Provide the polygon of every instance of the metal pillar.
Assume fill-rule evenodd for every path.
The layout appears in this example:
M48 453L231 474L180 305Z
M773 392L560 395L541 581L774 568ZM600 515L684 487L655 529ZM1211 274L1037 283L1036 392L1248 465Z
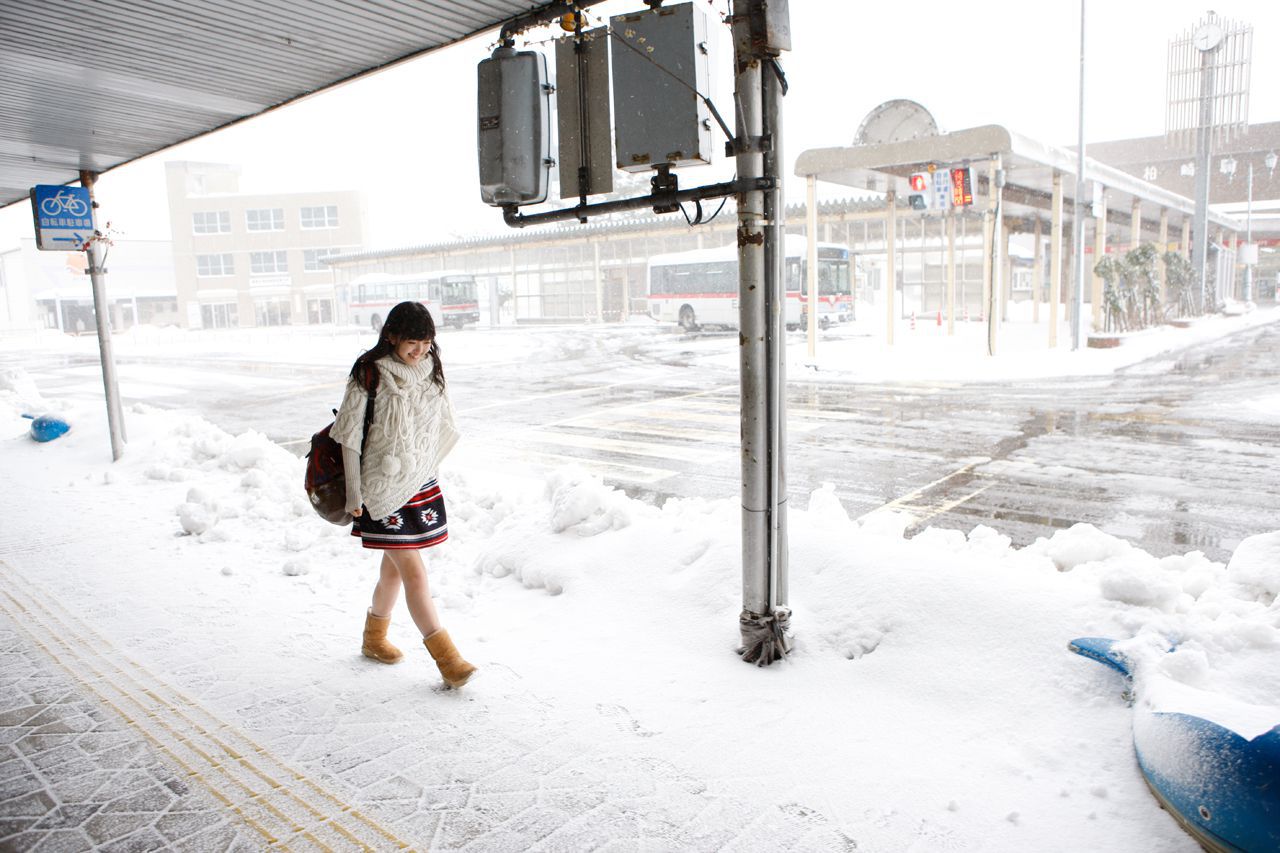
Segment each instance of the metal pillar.
M1248 165L1247 180L1246 236L1245 241L1247 255L1245 261L1243 302L1249 303L1253 301L1253 259L1257 251L1252 245L1252 229L1251 222L1253 190L1253 166L1251 161Z
M895 318L896 272L896 242L897 230L896 193L891 190L886 195L887 212L886 217L886 247L887 259L885 293L887 326L886 331L886 344L891 347L894 342Z
M105 270L98 242L90 240L85 250L92 289L109 430L113 461L118 461L123 455L123 446L127 441L112 348L112 337L109 304L106 293ZM89 192L92 210L96 209L94 198L95 173L83 169L80 173L80 182Z
M1098 200L1094 206L1094 215L1095 221L1094 232L1095 242L1093 260L1094 268L1105 257L1106 249L1108 209L1105 186L1098 188ZM1091 292L1091 303L1092 325L1095 330L1102 328L1103 307L1103 278L1093 270Z
M1003 218L1002 197L1004 180L1001 157L997 156L989 164L989 191L990 195L988 235L989 243L983 250L987 258L989 280L987 284L987 347L989 355L995 355L997 348L997 332L999 324L1004 258L1006 254L1002 223Z
M1043 243L1042 220L1037 216L1034 227L1033 270L1032 283L1033 321L1038 324L1040 319L1040 304L1043 285Z
M1195 166L1195 220L1193 229L1194 239L1191 261L1199 281L1200 291L1200 313L1205 313L1207 296L1208 218L1209 195L1211 175L1211 151L1213 120L1213 95L1215 83L1215 66L1213 60L1217 49L1202 52L1201 65L1200 115Z
M816 176L810 174L807 178L807 204L806 208L807 260L806 288L807 294L807 352L810 359L816 358L816 343L818 294L817 245L817 215Z
M1131 205L1131 219L1129 249L1134 251L1141 243L1141 203L1139 199L1133 198Z
M604 323L604 286L601 273L600 254L600 242L593 239L591 243L593 250L593 273L596 303L596 320L600 323Z
M739 176L771 179L771 188L738 194L738 222L741 407L743 606L740 621L743 660L766 666L790 652L788 607L785 454L785 312L783 282L783 228L780 72L757 30L766 15L765 0L733 0L733 27L737 120L737 168Z
M947 315L947 336L954 336L955 306L956 255L955 212L951 211L947 215L947 268L946 291Z
M1162 306L1166 300L1167 282L1167 269L1164 256L1168 249L1168 208L1160 207L1159 242L1160 248L1158 256L1158 268L1157 266L1159 289L1159 296Z
M1084 141L1086 0L1080 0L1080 39L1077 162L1072 224L1073 234L1075 271L1071 305L1069 313L1072 337L1072 350L1079 350L1081 343L1080 338L1083 310L1084 270L1085 265L1084 252L1083 202L1085 191L1085 145Z
M1063 242L1063 198L1062 173L1055 170L1052 182L1051 219L1051 240L1049 323L1048 345L1050 349L1057 347L1059 305L1061 297L1061 279L1063 268L1062 258Z

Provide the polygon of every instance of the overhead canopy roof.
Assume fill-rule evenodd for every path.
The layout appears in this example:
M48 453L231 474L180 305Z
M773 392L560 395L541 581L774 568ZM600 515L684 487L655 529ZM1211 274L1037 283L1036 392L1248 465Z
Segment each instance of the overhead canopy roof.
M0 0L0 207L27 198L31 185L77 182L80 170L104 171L398 61L443 47L514 18L536 5L528 0L202 0L195 2L139 2L135 0Z
M1049 209L1055 171L1063 175L1064 204L1068 214L1075 192L1077 157L1074 151L1051 147L1019 135L995 124L940 135L920 137L898 142L848 147L812 149L799 154L794 174L861 189L906 194L910 174L925 171L931 165L987 164L998 155L1007 178L1003 194L1006 216L1044 216ZM1168 211L1171 227L1194 217L1195 202L1119 170L1085 157L1086 203L1091 202L1094 185L1106 187L1108 209L1118 217L1130 215L1133 200L1140 201L1144 218L1156 218L1162 208ZM1235 231L1244 230L1241 222L1211 212L1210 219L1216 225ZM984 170L975 167L975 180L984 178Z

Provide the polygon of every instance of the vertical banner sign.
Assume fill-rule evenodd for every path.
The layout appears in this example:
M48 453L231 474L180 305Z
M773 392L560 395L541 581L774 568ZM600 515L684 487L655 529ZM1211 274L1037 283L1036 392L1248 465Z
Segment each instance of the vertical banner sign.
M951 187L951 201L953 207L964 207L972 205L973 201L972 180L972 172L970 167L959 167L950 169Z
M37 185L30 192L37 245L39 250L66 251L82 251L94 233L94 227L89 190L87 188L56 185Z

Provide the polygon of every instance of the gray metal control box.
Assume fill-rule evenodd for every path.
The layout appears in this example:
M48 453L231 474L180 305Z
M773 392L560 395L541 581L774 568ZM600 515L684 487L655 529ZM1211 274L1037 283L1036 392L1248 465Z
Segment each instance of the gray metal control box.
M540 203L547 198L550 168L550 95L545 57L536 51L519 52L503 47L478 64L478 141L479 177L483 202L492 205Z
M617 168L626 171L645 171L664 163L681 166L711 163L712 139L710 113L698 93L708 94L710 67L706 16L690 2L611 18L610 25L613 36L611 49Z

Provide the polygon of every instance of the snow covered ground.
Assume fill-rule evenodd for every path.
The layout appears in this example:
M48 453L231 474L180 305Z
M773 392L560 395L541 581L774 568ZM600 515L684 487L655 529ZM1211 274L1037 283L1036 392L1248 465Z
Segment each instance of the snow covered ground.
M124 460L111 464L103 408L45 398L13 360L0 374L0 508L6 519L0 557L131 655L323 781L349 781L328 757L376 747L367 729L338 726L305 744L273 712L273 699L321 682L343 697L342 717L415 718L483 741L480 730L520 739L535 719L559 732L580 732L584 756L629 756L584 814L653 776L646 796L621 804L635 833L624 849L832 849L836 842L862 851L1194 850L1198 847L1150 797L1133 758L1128 707L1118 675L1066 651L1069 639L1088 635L1120 637L1139 666L1138 701L1209 717L1249 739L1280 722L1280 532L1259 531L1224 565L1195 552L1158 559L1083 524L1018 550L996 529L938 530L902 537L910 518L889 511L852 521L828 487L791 511L791 589L797 650L784 664L756 670L734 656L740 600L739 506L734 496L669 501L660 509L631 499L572 466L538 479L487 449L460 447L441 473L449 510L450 541L428 552L433 591L451 633L482 674L457 697L433 688L438 680L401 606L391 632L410 660L385 669L358 658L359 631L377 560L311 512L301 489L302 461L254 432L232 436L193 415L134 405L126 414L130 439ZM859 334L822 342L815 361L795 338L789 368L849 379L1015 377L1109 372L1161 351L1279 317L1273 309L1139 336L1115 350L1043 353L1043 327L1006 326L1006 350L994 360L982 354L980 336L904 330L891 357ZM222 353L231 345L253 359L345 365L368 339L356 334L212 335L141 329L117 338L119 352ZM514 330L453 336L446 354L457 363L502 363L549 345L547 336ZM569 808L558 825L522 835L506 823L509 844L574 850L592 836ZM512 790L534 791L543 810L561 787L536 760L505 768ZM71 433L47 445L28 440L20 413L58 410L73 423ZM484 755L460 749L434 758L463 781ZM35 354L85 349L88 342L56 336L22 344ZM733 358L714 340L677 343L692 360ZM426 785L385 749L378 765L383 776ZM368 789L350 788L352 798L392 822ZM1277 413L1275 396L1253 402L1267 416Z

